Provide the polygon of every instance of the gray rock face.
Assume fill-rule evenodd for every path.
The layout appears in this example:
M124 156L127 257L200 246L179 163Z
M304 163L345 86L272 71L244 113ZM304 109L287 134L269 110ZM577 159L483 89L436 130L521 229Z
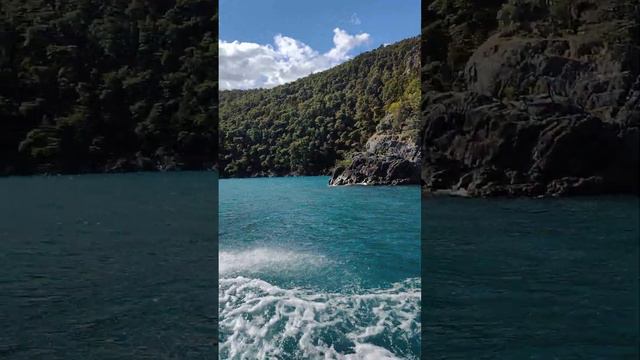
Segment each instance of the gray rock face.
M494 196L499 195L516 196L569 195L626 192L638 192L638 164L639 134L638 127L615 122L607 122L567 103L558 103L542 97L526 97L518 102L503 103L489 97L468 93L434 93L427 95L426 100L434 109L426 113L422 149L423 157L422 180L427 191L448 190L473 196Z
M595 34L583 35L569 35L565 37L551 39L534 37L529 38L514 36L507 36L503 33L498 33L490 38L473 53L465 68L465 78L470 91L500 99L539 94L544 94L554 98L569 100L576 106L591 112L598 112L599 116L606 120L613 120L628 94L637 73L630 61L638 56L638 51L632 47L610 48L614 44L608 44L601 39L594 38Z
M335 167L329 185L404 185L420 183L420 171L419 150L417 145L409 141L400 139L394 135L384 135L376 134L367 141L364 152L356 154L347 167Z
M637 16L630 15L629 10L639 14L640 5L625 11L624 1L581 0L571 10L571 24L563 28L548 17L549 11L541 2L522 0L535 5L537 15L507 26L501 26L476 47L453 82L456 86L427 88L423 94L421 149L423 161L421 176L424 191L432 193L445 192L470 196L539 196L582 195L612 193L638 193L640 102L640 25ZM423 64L423 76L434 73L432 62Z

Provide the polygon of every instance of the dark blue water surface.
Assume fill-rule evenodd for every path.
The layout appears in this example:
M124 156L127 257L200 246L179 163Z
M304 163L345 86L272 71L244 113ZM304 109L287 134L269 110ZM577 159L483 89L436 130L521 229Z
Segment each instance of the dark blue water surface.
M418 186L388 187L328 187L328 177L293 177L288 178L232 179L220 181L220 359L418 359L420 350L420 191Z
M420 353L420 311L422 307L424 359L635 359L638 355L638 260L639 214L637 197L610 197L534 200L429 198L422 202L422 261L420 257L420 204L418 187L328 187L326 177L225 180L220 181L220 254L216 257L217 201L215 173L181 173L1 178L0 190L0 359L103 359L138 358L210 359L216 351L216 310L220 310L221 359L289 359L417 359ZM220 283L215 287L219 259ZM420 264L425 272L420 287Z
M217 194L215 174L186 172L44 177L0 177L0 359L210 359L215 352L217 296L216 271L217 265L216 228Z
M423 353L426 359L636 359L638 355L638 273L639 223L638 197L603 197L595 198L492 200L435 197L423 200L422 208L423 224Z

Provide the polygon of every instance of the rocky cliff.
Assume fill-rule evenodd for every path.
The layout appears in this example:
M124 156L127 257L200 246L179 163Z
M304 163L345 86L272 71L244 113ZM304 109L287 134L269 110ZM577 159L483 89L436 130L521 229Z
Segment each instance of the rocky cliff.
M374 133L369 137L364 146L352 153L351 157L337 163L332 170L329 184L333 186L348 185L415 185L420 184L420 89L407 88L403 95L385 107L385 115L377 124ZM404 69L404 76L410 76L412 83L418 83L419 45L417 40L409 50ZM387 78L387 84L397 83L399 79Z
M420 180L419 174L420 170L419 153L419 146L410 139L404 139L400 136L395 134L375 134L366 143L365 151L357 153L347 166L338 165L334 170L329 185L399 185L418 184Z
M589 0L563 1L511 0L495 1L481 9L474 9L474 3L457 2L455 7L447 1L435 1L423 10L422 70L423 88L421 150L423 158L421 176L425 192L449 192L471 196L497 196L580 195L610 193L638 193L638 164L640 109L640 44L639 7L638 2Z

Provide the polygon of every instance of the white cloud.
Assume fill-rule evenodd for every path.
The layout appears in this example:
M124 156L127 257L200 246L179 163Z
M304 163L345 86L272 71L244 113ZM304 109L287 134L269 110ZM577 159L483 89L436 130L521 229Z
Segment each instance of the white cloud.
M357 14L358 13L353 13L350 20L352 24L356 25L360 25L362 23L360 19Z
M334 31L334 35L333 40L334 44L334 48L329 51L326 56L332 59L338 60L343 59L347 56L346 54L352 49L362 44L367 42L369 39L369 34L363 33L353 36L348 34L346 31L336 28Z
M263 45L255 43L234 41L230 42L219 40L219 87L224 90L233 89L268 88L289 82L316 72L328 69L350 59L349 52L355 48L369 41L371 35L364 33L352 35L339 28L335 28L333 39L334 47L323 55L302 42L286 36L280 35L274 36L274 45L268 44Z

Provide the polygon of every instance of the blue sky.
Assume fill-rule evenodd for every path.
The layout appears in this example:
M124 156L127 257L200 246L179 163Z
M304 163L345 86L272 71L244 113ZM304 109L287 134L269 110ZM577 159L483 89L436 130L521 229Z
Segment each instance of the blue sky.
M321 71L343 62L362 52L420 34L420 0L219 0L220 66L220 85L221 89L240 88L271 87L291 81L314 72Z

